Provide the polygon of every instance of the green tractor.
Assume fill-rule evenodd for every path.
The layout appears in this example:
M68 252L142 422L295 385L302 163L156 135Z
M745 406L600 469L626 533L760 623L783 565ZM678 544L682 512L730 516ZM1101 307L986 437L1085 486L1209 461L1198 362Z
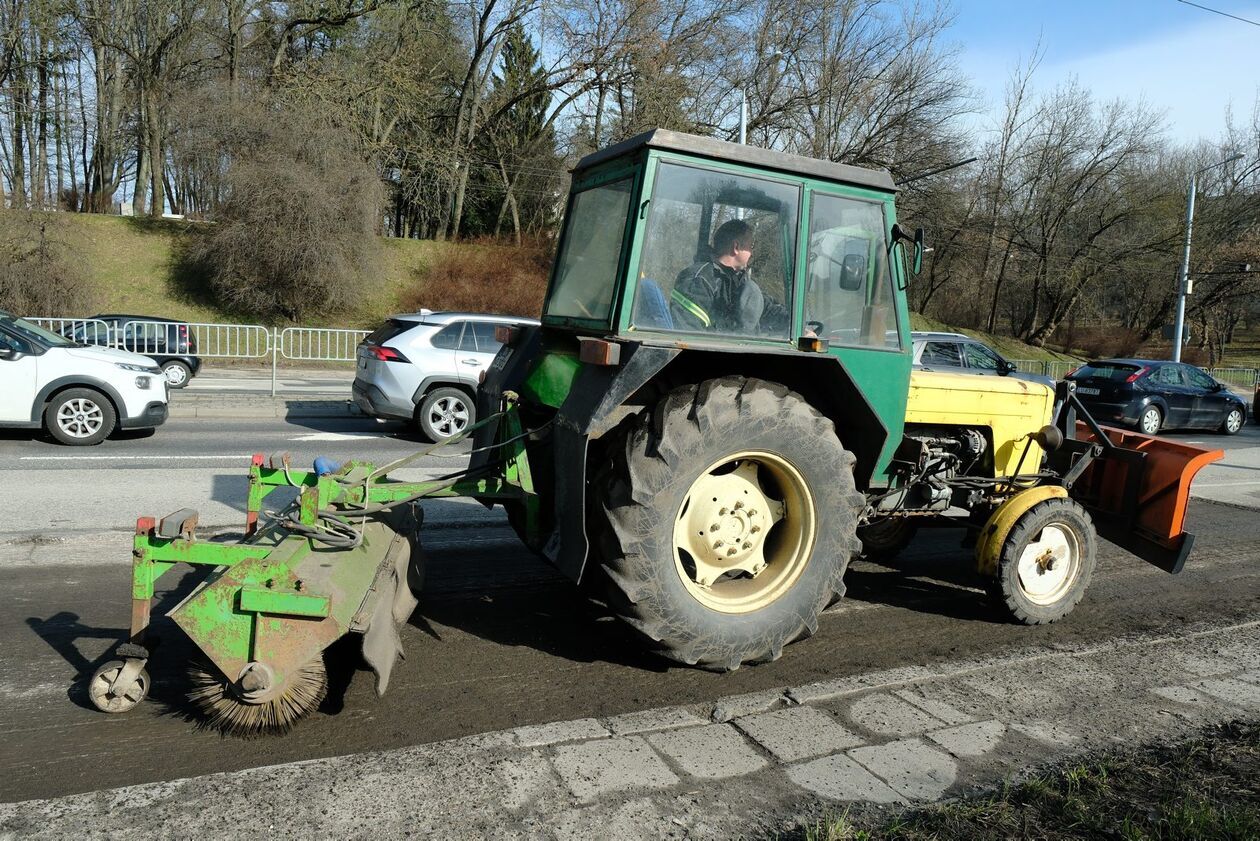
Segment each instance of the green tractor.
M89 680L89 697L106 712L131 710L148 692L146 632L155 579L181 562L199 567L204 580L169 614L202 653L188 696L212 724L243 735L282 730L318 704L327 685L321 652L346 633L362 633L364 654L383 693L401 645L397 628L414 610L423 572L416 544L424 498L461 495L503 506L520 539L621 617L651 649L674 661L721 671L778 658L787 644L816 632L821 611L843 595L846 566L860 551L890 558L922 524L969 524L977 544L977 567L1009 616L1031 625L1060 619L1081 599L1094 566L1097 532L1172 572L1181 569L1193 540L1182 528L1190 479L1217 454L1099 427L1081 409L1070 391L999 377L912 372L906 289L923 256L923 232L907 233L894 218L896 188L889 174L656 129L586 157L577 166L540 328L501 328L502 347L480 389L470 465L445 479L413 484L391 480L389 473L434 449L382 466L354 462L295 471L284 457L252 461L246 539L233 545L197 540L193 511L139 521L135 540L131 637ZM280 488L297 489L291 504L273 513L262 506Z

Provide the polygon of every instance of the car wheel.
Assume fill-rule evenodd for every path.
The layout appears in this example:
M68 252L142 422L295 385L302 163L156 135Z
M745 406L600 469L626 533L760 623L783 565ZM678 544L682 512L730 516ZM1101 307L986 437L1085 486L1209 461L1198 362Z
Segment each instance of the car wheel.
M1241 429L1244 423L1245 417L1245 411L1240 407L1235 406L1230 408L1220 428L1220 432L1227 435L1233 435L1238 433Z
M440 387L429 392L422 401L416 412L415 419L419 431L430 440L436 442L451 438L464 432L475 420L475 410L472 399L461 389L450 387Z
M1148 435L1153 435L1157 434L1162 425L1163 418L1162 413L1158 407L1154 406L1148 406L1142 413L1139 418L1138 427L1141 432Z
M58 394L47 405L44 412L44 425L49 434L60 443L75 446L85 446L98 444L113 432L116 422L116 413L109 401L99 392L84 388L72 388Z
M186 387L191 378L191 370L188 365L180 361L173 360L167 362L162 365L162 370L169 388L178 389Z

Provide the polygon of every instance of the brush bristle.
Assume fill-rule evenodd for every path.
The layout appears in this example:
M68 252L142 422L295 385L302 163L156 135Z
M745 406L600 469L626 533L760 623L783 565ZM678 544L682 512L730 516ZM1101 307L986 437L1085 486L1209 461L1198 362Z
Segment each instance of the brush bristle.
M325 697L328 686L327 674L322 657L317 657L291 675L286 686L270 700L256 704L246 703L235 695L228 682L213 665L194 663L189 666L190 689L187 698L202 716L204 726L217 729L226 734L247 738L285 733L301 718L316 709Z

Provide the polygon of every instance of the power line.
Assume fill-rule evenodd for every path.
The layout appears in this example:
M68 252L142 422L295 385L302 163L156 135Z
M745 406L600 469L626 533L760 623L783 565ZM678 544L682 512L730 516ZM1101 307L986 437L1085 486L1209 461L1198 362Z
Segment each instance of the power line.
M1256 26L1260 26L1260 22L1255 21L1232 14L1195 3L1188 0L1178 0L1178 2L1188 5L1213 13Z

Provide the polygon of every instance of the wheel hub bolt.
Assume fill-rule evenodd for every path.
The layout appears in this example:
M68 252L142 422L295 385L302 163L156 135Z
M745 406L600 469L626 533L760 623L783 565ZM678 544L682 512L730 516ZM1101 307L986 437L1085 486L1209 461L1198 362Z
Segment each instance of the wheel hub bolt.
M725 545L723 540L717 540L713 545L713 549L721 549Z
M729 547L726 552L727 556L733 556L738 550L734 547Z
M736 501L734 504L734 508L738 510L744 507L744 503L741 501Z
M753 525L749 528L751 533L758 533L762 528L758 525Z
M746 550L751 548L752 545L751 542L745 541L742 545L742 549Z
M719 516L724 516L728 513L728 509L724 507L722 507L719 511Z
M720 523L713 523L710 527L710 532L715 532L719 530L721 526Z

